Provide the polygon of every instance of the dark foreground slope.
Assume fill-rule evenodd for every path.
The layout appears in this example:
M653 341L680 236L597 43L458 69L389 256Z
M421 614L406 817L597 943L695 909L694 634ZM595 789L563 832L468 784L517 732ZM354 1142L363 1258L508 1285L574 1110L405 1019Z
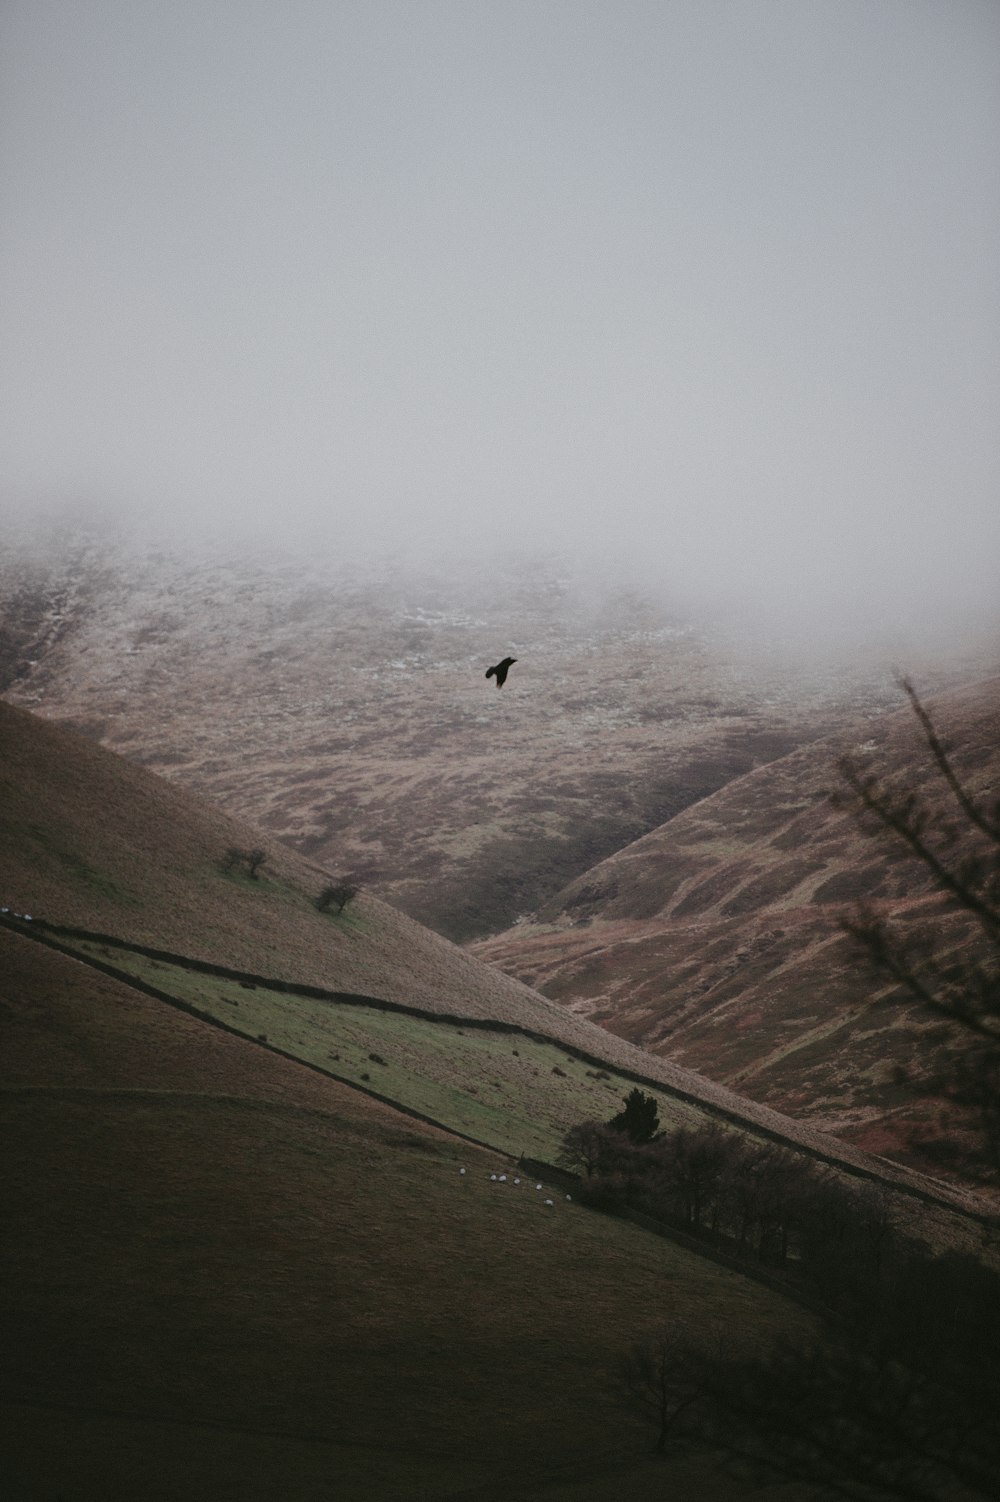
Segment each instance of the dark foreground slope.
M938 1103L932 1092L900 1083L900 1070L922 1072L927 1035L940 1020L918 1009L893 1004L840 926L861 899L908 929L927 921L948 925L957 949L974 942L970 925L943 915L929 875L886 838L866 839L852 814L830 804L829 791L838 784L837 757L846 752L863 768L926 797L932 807L948 799L911 712L905 709L761 768L687 810L575 881L532 920L474 948L474 952L615 1033L789 1114L875 1150L922 1162L914 1137L934 1127ZM1000 787L1000 679L993 680L931 700L936 722L953 747L954 765L974 795L983 799Z
M240 1502L402 1502L451 1497L602 1502L649 1495L648 1437L619 1405L610 1373L621 1350L656 1323L680 1321L755 1347L809 1319L771 1289L650 1234L523 1183L490 1181L510 1161L400 1114L257 1039L211 1023L106 972L33 938L41 914L226 965L400 999L431 1009L584 1039L663 1075L663 1091L716 1112L739 1100L609 1037L373 901L359 899L340 920L318 913L310 900L325 873L277 850L259 882L219 869L219 848L260 838L96 747L1 705L3 897L31 916L0 925L1 1116L0 1201L5 1208L0 1279L4 1493L18 1500ZM670 1461L654 1478L676 1494L730 1502L746 1494L701 1460ZM293 992L248 990L289 1053L310 1048L309 1018ZM975 1240L980 1224L928 1201L933 1185L900 1175L909 1213ZM156 961L157 990L169 984L241 983ZM569 1063L530 1085L538 1093L570 1090ZM782 1118L749 1109L758 1129L781 1132ZM853 1154L852 1170L877 1174L880 1165ZM837 1150L811 1133L812 1151Z
M765 1289L635 1229L525 1189L498 1195L487 1177L497 1161L253 1045L190 1019L16 935L0 933L0 995L6 1044L0 1065L4 1224L1 1287L5 1498L215 1502L219 1499L402 1499L464 1495L547 1496L543 1482L577 1482L559 1496L626 1497L646 1438L608 1397L607 1374L619 1350L656 1318L679 1316L765 1335L800 1326L805 1316ZM675 1484L721 1500L740 1493L710 1471L686 1463L671 1474ZM602 1490L601 1471L614 1467L614 1488Z

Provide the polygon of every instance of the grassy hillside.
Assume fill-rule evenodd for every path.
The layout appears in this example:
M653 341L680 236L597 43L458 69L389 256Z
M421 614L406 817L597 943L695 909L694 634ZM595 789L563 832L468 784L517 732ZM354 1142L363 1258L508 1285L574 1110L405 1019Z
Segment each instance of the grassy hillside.
M554 1161L568 1125L589 1117L606 1118L616 1111L632 1082L612 1066L600 1067L555 1042L505 1027L442 1018L439 1014L392 1009L380 1004L292 995L257 982L214 976L97 940L72 938L63 941L77 954L110 965L253 1040L262 1041L364 1091L382 1097L465 1136L512 1154ZM664 1126L702 1122L704 1112L693 1102L654 1088Z
M221 868L226 847L259 845L260 833L80 736L0 702L0 843L3 905L58 923L71 924L252 974L350 992L446 1015L498 1021L537 1033L683 1094L864 1166L862 1156L606 1032L364 893L339 916L317 912L313 899L329 878L319 867L275 843L259 880Z
M1 1464L14 1502L163 1502L253 1498L255 1502L407 1502L454 1498L627 1502L657 1488L714 1502L738 1502L748 1493L701 1456L649 1465L650 1436L619 1403L613 1371L618 1354L652 1325L676 1320L751 1348L810 1325L810 1315L769 1288L648 1233L523 1182L499 1150L549 1152L579 1114L608 1115L635 1063L653 1078L668 1122L731 1108L739 1130L739 1100L602 1033L364 896L335 919L311 905L325 873L279 848L259 882L221 869L219 851L260 838L90 743L0 704L0 836L5 904L33 915L0 923L0 1112L3 1118L0 1338L4 1351ZM977 1221L905 1192L897 1207L941 1243L968 1248L978 1240ZM45 919L104 931L90 940L47 927ZM384 1095L454 1130L439 1129L363 1092ZM812 1502L809 1491L782 1487L755 1497ZM751 1110L744 1127L782 1128L782 1118ZM899 1174L906 1189L931 1194L933 1185ZM456 1138L454 1129L495 1145L487 1149ZM191 957L244 974L194 968ZM813 1134L815 1152L836 1148Z
M573 882L532 920L474 948L477 954L615 1032L759 1100L880 1152L905 1153L914 1127L934 1123L936 1101L896 1082L897 1066L921 1067L923 1035L938 1019L884 1004L885 991L867 972L838 923L860 898L912 924L940 908L927 873L885 839L866 840L852 815L832 806L827 795L837 781L836 757L846 750L864 765L940 802L942 792L910 710L760 768L682 814ZM987 795L1000 783L1000 679L934 700L935 717L954 749L954 763L974 795ZM967 924L949 918L957 945L968 942Z
M3 853L3 900L12 907L247 969L340 988L367 991L444 1010L462 1008L480 1016L517 1004L547 1016L553 1010L522 986L501 977L376 900L363 894L341 917L317 912L313 901L330 878L327 872L264 837L269 858L258 879L220 869L226 849L260 846L262 834L73 733L0 702L0 849Z
M0 988L7 1044L0 1067L4 1225L0 1315L4 1352L4 1472L10 1497L216 1502L218 1498L405 1500L456 1495L628 1497L632 1465L642 1479L647 1437L612 1400L607 1377L618 1350L653 1320L681 1316L709 1329L718 1322L752 1340L801 1326L807 1316L767 1290L622 1223L488 1179L500 1161L238 1038L168 1008L16 935L0 933ZM658 1475L684 1491L725 1502L741 1492L709 1468L678 1462Z

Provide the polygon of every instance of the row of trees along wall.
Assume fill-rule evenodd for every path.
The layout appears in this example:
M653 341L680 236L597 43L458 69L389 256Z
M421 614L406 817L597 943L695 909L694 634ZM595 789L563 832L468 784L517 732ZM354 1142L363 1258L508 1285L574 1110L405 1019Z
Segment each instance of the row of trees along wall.
M893 1230L884 1192L876 1185L852 1184L805 1156L716 1125L661 1134L652 1129L644 1142L615 1124L589 1120L572 1127L565 1135L559 1162L583 1174L577 1195L584 1203L612 1212L637 1212L735 1256L777 1268L815 1287L817 1295L832 1295L831 1278L840 1286L849 1272L865 1276L878 1271ZM634 1089L617 1121L631 1109L655 1121L656 1101Z

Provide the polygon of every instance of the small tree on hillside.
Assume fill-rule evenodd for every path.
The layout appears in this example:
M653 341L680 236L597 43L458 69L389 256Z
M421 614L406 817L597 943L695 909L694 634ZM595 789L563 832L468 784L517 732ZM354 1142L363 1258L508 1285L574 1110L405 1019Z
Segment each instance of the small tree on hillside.
M659 1130L658 1106L655 1097L645 1094L636 1086L625 1099L623 1110L610 1120L609 1125L613 1131L626 1135L635 1145L641 1145L651 1142Z
M347 880L325 886L315 900L315 905L320 912L326 912L335 906L338 914L342 913L345 906L357 896L359 888Z
M220 863L221 869L225 874L244 866L248 875L254 880L258 879L258 872L266 861L267 857L266 852L258 847L248 850L240 847L230 846L226 851Z
M244 853L240 848L233 846L229 846L226 850L220 862L220 869L225 873L230 872L243 861Z
M656 1434L654 1452L663 1455L669 1444L676 1444L692 1432L699 1432L690 1422L704 1391L704 1357L684 1325L666 1326L634 1344L618 1362L617 1375L626 1404L652 1424Z

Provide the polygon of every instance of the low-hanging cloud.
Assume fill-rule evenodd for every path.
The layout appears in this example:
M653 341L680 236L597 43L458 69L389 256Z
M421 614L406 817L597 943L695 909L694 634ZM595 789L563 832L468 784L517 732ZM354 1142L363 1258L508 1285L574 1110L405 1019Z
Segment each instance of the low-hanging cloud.
M579 551L692 600L810 619L991 609L999 593L998 418L1000 102L997 11L977 3L678 3L430 3L150 4L98 0L70 9L23 3L5 7L0 180L7 208L0 263L9 313L0 361L4 389L1 486L4 505L101 506L180 529L323 539L347 557L392 548L488 557L499 548Z

